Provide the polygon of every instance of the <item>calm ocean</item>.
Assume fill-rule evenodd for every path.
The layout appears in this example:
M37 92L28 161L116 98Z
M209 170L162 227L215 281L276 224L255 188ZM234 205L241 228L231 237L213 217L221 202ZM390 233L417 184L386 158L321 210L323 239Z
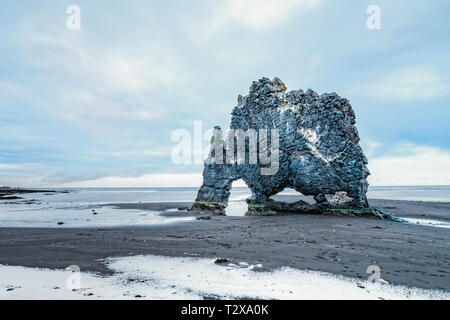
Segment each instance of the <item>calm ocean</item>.
M4 202L0 204L0 226L7 227L76 227L152 225L192 221L196 218L188 217L168 218L160 215L156 212L137 210L122 210L116 209L112 206L103 206L104 204L121 203L156 202L190 202L194 200L197 194L198 188L80 188L68 193L47 194L43 193L19 195L26 200L36 200L31 204L21 203L21 199L8 204ZM368 194L369 198L376 199L388 199L421 201L450 202L450 186L418 187L370 187ZM250 196L250 189L243 187L233 187L226 215L237 216L245 214L247 207L245 200ZM281 194L297 194L294 190L286 189ZM98 215L93 215L92 210L94 206L98 212Z

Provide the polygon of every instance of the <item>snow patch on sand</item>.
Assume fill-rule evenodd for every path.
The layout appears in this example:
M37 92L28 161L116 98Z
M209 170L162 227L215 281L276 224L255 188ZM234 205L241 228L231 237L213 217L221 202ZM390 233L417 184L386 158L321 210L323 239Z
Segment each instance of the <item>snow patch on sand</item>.
M400 220L401 221L412 224L420 225L425 226L436 227L450 229L450 223L444 221L427 219L422 219L405 217L401 217Z
M156 256L136 256L127 258L109 259L109 266L112 270L133 276L137 279L153 279L157 281L158 285L164 287L176 284L177 288L186 292L194 292L201 296L217 296L223 298L243 298L247 297L265 299L380 299L450 299L450 293L434 290L428 290L378 283L373 283L322 272L306 271L285 267L276 270L272 272L262 272L254 271L254 265L249 265L245 268L242 262L236 267L225 267L217 265L210 259L186 258L171 258Z
M53 270L33 268L6 266L0 265L0 300L33 300L37 299L44 300L92 300L109 299L118 300L141 299L143 298L156 300L163 299L200 299L198 295L182 291L178 291L170 286L161 287L163 286L154 285L153 280L137 280L129 277L125 274L119 274L107 277L103 277L94 274L82 272L78 274L80 276L80 287L73 289L70 278L77 274L62 270Z
M123 210L106 206L99 208L92 209L89 205L76 207L66 206L57 207L43 206L24 207L14 208L7 211L0 211L0 219L2 222L2 227L15 227L54 228L80 228L135 226L163 225L182 222L195 221L195 217L164 217L153 211L144 211L135 209Z
M271 272L263 271L254 271L262 268L261 264L253 265L243 262L220 265L214 263L215 259L205 259L188 257L180 258L153 256L132 256L134 257L111 258L106 261L109 268L115 272L113 276L103 277L88 273L80 273L80 288L74 291L67 288L67 280L74 274L66 271L6 266L0 266L0 299L162 299L200 299L213 297L226 299L247 298L272 299L431 299L450 299L450 293L436 290L428 290L398 286L382 283L369 283L365 281L321 272L305 271L284 267Z

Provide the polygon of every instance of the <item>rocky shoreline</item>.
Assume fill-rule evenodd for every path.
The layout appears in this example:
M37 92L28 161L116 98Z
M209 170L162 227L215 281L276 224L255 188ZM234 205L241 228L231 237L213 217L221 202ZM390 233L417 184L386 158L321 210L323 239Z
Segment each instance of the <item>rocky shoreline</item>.
M263 203L259 203L249 199L247 200L248 208L246 215L253 216L271 216L283 214L302 214L325 215L348 216L371 217L384 220L397 221L395 217L375 207L369 207L365 208L343 205L337 205L314 203L309 203L304 200L300 200L295 202L286 202L274 200L270 198ZM197 213L204 212L217 215L225 215L226 203L216 202L204 202L196 201L189 210Z
M20 200L25 198L16 195L24 194L43 193L49 194L64 193L68 193L71 191L61 191L42 189L32 189L16 188L4 187L0 187L0 201L3 200ZM18 202L8 202L9 204L13 204ZM34 200L29 200L26 202L31 202Z

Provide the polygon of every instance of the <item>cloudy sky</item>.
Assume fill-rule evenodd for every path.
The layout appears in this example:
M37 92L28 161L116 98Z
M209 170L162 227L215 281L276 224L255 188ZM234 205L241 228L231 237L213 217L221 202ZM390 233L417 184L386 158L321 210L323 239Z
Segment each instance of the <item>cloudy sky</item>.
M311 88L320 93L334 91L350 100L355 110L363 147L369 159L372 185L450 185L450 96L450 42L449 1L357 0L227 0L133 1L43 0L15 1L3 1L0 16L0 185L39 187L66 186L114 187L123 186L198 186L201 181L202 165L174 165L171 160L171 132L182 127L193 132L194 121L202 121L205 130L217 124L227 127L238 94L247 94L250 83L262 77L280 77L290 89ZM366 25L368 5L379 5L381 12L381 30L369 30ZM81 8L81 30L71 30L66 27L68 16L66 9L73 3Z

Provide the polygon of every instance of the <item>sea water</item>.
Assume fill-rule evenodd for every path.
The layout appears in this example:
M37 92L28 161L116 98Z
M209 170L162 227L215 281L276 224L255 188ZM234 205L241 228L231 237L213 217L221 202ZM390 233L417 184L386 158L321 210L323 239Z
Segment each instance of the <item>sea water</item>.
M111 204L118 203L161 202L192 202L197 194L198 188L80 188L72 189L67 193L36 193L19 195L25 199L12 201L0 201L0 226L7 227L90 227L113 226L154 225L192 221L196 220L191 217L168 217L160 216L159 212L133 209L117 209ZM450 202L450 186L418 187L369 187L368 197L374 199L384 199L417 201ZM247 210L246 199L252 195L247 187L233 187L226 214L230 216L243 216ZM287 195L299 194L293 190L287 189L281 193ZM35 200L33 204L23 204L22 200ZM98 214L93 216L93 207ZM55 189L59 191L65 190Z

